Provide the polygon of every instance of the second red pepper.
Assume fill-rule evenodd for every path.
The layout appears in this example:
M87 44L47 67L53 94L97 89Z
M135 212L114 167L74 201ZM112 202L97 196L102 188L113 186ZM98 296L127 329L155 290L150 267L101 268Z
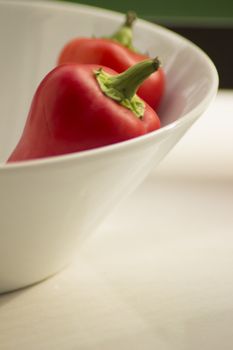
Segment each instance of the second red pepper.
M67 43L61 52L58 60L58 64L70 63L93 64L97 64L109 67L120 73L139 62L149 58L148 56L135 51L132 45L132 31L131 27L135 17L130 13L127 17L124 25L110 38L76 38ZM144 81L137 92L137 94L153 108L157 110L163 96L165 88L165 75L163 69L160 67L159 69Z

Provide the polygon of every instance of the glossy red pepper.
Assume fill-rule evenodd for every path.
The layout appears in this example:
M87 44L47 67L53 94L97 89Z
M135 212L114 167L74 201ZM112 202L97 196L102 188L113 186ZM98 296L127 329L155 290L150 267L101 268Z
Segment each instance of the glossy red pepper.
M58 59L58 64L71 63L94 64L104 65L113 69L119 73L124 71L136 63L149 58L147 55L140 53L133 48L132 41L132 24L135 18L136 17L131 12L127 16L125 24L114 34L109 38L76 38L67 43L62 50ZM152 107L156 110L158 107L164 94L165 86L165 73L161 67L145 81L138 90L138 95Z
M91 65L69 64L57 67L48 74L43 80L35 93L23 133L19 142L9 158L9 162L59 155L90 149L126 140L139 136L160 128L160 121L155 111L136 95L137 88L145 79L159 67L159 61L150 59L139 63L120 75L108 67L103 68L98 65Z

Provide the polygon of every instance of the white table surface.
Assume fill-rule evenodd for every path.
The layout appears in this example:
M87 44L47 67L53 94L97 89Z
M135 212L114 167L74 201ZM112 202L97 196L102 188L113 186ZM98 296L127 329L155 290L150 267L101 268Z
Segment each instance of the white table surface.
M105 223L82 247L77 248L77 255L74 262L65 270L44 282L20 291L0 296L0 350L120 350L233 350L233 146L233 92L220 91L210 110L196 123L164 161L147 179L132 196L123 202Z

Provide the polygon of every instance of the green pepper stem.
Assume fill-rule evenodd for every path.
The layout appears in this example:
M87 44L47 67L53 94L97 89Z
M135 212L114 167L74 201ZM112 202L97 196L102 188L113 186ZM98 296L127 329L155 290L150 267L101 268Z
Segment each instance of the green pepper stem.
M130 11L128 12L127 12L125 21L123 25L111 36L110 35L110 39L114 40L118 42L124 46L132 50L134 50L132 43L133 39L132 28L132 26L137 17L135 12L131 11Z
M129 68L129 69L120 74L116 75L110 75L104 72L102 68L96 71L95 74L96 78L103 93L127 108L133 111L134 114L139 118L143 116L145 107L144 101L143 101L137 97L136 92L142 83L154 72L160 67L160 62L158 58L155 58L142 61Z
M139 87L143 82L148 77L159 68L160 62L158 58L155 58L142 61L135 65L129 68L129 69L118 75L110 77L108 81L108 85L122 93L127 99L131 100L136 93Z

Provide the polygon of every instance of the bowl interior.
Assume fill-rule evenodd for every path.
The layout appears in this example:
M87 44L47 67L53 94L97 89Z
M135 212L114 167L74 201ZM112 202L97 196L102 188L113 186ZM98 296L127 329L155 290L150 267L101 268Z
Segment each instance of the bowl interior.
M1 44L0 87L0 162L4 162L18 141L24 125L35 89L45 74L55 66L58 55L62 47L69 39L79 36L101 36L111 34L123 20L123 15L109 11L78 5L43 2L37 3L6 1L0 3L0 40ZM167 85L165 97L158 112L164 126L180 118L191 111L202 102L212 89L216 89L217 75L211 62L199 49L183 38L161 27L139 20L134 27L135 46L143 52L148 52L151 57L157 56L161 58L167 79Z

